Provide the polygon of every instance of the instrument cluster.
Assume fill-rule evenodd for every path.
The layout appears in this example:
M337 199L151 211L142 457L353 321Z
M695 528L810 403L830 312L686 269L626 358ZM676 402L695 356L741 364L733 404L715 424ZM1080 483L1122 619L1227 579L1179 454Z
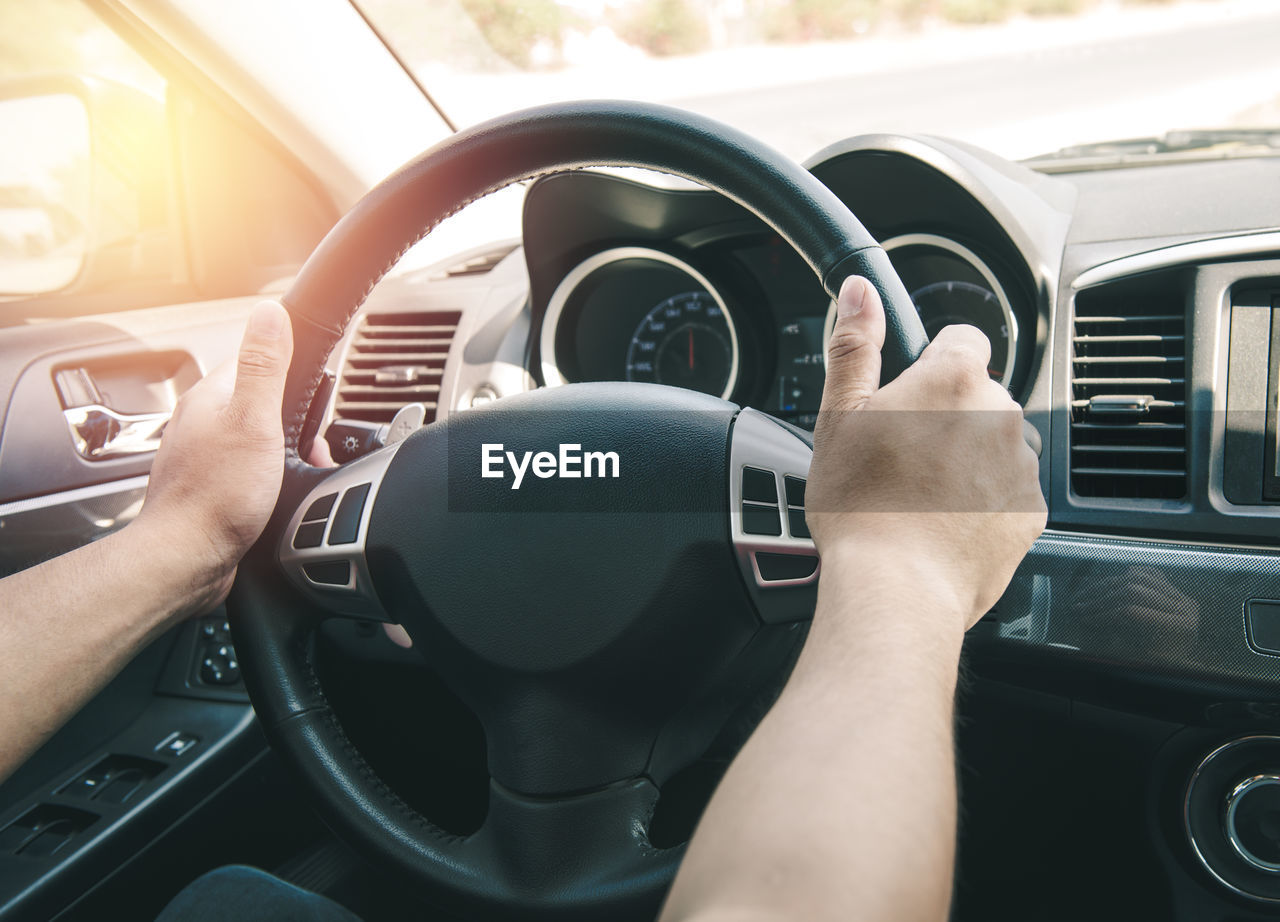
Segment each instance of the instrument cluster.
M756 407L810 429L815 423L825 375L826 346L835 318L835 308L799 257L780 238L756 236L693 255L649 246L621 246L593 253L565 274L552 294L542 325L540 348L544 381L549 385L581 381L640 381L684 387ZM905 233L883 242L931 337L948 324L969 323L983 331L992 344L991 377L1012 388L1020 349L1018 311L1010 290L985 258L965 243L934 233Z

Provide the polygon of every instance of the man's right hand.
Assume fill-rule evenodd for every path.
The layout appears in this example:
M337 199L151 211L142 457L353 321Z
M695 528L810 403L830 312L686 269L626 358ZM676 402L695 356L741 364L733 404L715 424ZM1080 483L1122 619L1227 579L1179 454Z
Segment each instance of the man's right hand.
M889 385L878 388L886 321L878 293L867 280L851 276L841 290L829 351L826 383L815 438L814 458L806 493L807 520L826 567L906 566L953 597L967 629L995 604L1047 519L1038 479L1038 459L1023 437L1023 411L987 372L991 343L971 325L943 328L916 363Z
M276 504L284 468L284 439L281 415L282 396L292 353L292 329L287 311L276 301L262 301L252 311L236 360L217 368L183 395L166 429L152 468L145 502L137 520L121 532L141 544L140 559L159 562L161 552L178 559L178 564L165 560L166 575L182 588L173 598L176 615L193 614L216 606L228 593L240 558L260 535Z

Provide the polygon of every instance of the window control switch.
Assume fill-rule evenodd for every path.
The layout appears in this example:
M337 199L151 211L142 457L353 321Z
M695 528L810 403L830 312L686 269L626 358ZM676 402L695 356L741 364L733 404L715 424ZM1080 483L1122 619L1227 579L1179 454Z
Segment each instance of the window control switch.
M77 808L52 804L39 804L0 831L0 854L17 854L26 857L45 857L56 853L75 837L99 819L97 814Z

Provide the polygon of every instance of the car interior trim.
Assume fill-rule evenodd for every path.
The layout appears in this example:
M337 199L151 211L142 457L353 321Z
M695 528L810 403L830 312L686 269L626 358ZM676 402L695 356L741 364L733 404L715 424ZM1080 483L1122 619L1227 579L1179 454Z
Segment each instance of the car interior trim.
M124 414L102 405L86 405L65 409L63 413L77 451L84 459L93 461L157 451L161 435L172 414L167 412L136 414Z
M133 477L117 480L0 503L0 519L11 516L53 507L77 503L146 488L149 481L149 475L141 475Z
M1119 258L1090 268L1080 273L1071 283L1072 290L1079 290L1156 270L1209 261L1259 255L1280 251L1280 231L1265 232L1212 238L1184 243Z
M811 537L796 535L790 512L803 512L803 508L794 504L788 496L787 479L807 480L813 450L807 442L766 414L746 407L735 418L730 445L729 510L732 541L745 581L763 619L770 622L806 620L812 616L821 566L819 561L810 574L796 577L772 578L762 572L760 554L817 558L817 549ZM750 533L744 528L744 470L749 468L772 473L775 481L778 533L774 535Z
M1262 859L1251 851L1242 840L1236 820L1239 807L1242 799L1247 793L1262 787L1280 785L1280 776L1273 773L1254 774L1243 780L1228 795L1225 811L1225 833L1228 841L1244 861L1261 870L1273 873L1280 872L1280 864Z
M1250 735L1231 740L1214 749L1199 762L1188 783L1183 808L1183 825L1186 836L1197 859L1206 871L1221 885L1234 893L1252 900L1270 903L1276 903L1280 901L1245 889L1226 879L1209 858L1193 830L1191 811L1197 784L1210 766L1238 747L1259 742L1275 744L1280 741L1280 737L1272 735Z

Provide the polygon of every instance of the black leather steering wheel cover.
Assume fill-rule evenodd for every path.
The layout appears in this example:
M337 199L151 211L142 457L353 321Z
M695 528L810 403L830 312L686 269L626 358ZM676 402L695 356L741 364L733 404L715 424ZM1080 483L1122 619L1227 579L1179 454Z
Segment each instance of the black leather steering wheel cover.
M310 659L310 642L318 619L285 584L276 564L276 548L290 512L322 474L299 460L299 435L328 357L371 289L411 246L443 220L479 198L512 183L549 173L594 166L627 166L659 169L709 186L752 211L796 248L834 298L848 274L868 276L882 294L889 324L884 363L889 378L918 358L927 340L908 295L880 247L838 198L803 168L750 137L710 119L667 107L631 102L578 102L541 107L495 119L458 133L412 161L378 185L333 228L300 271L283 301L292 318L295 351L285 388L286 475L276 513L243 565L228 604L245 680L268 739L317 796L326 821L371 856L460 907L475 898L495 907L561 919L598 916L606 906L648 908L676 868L683 850L636 849L646 863L642 874L614 873L553 881L551 892L504 893L465 859L466 842L441 830L406 805L382 783L347 738L322 691Z

